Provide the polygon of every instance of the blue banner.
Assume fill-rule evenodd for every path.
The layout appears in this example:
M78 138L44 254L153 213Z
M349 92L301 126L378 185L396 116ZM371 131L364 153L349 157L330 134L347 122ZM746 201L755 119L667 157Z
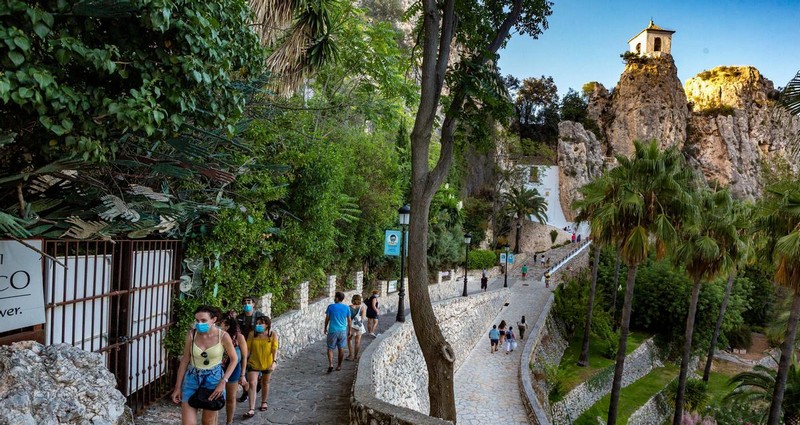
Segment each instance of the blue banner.
M401 248L401 243L402 235L401 231L397 230L385 230L384 251L384 255L389 256L400 256Z
M514 255L513 253L509 253L508 256L508 264L513 264L514 262Z

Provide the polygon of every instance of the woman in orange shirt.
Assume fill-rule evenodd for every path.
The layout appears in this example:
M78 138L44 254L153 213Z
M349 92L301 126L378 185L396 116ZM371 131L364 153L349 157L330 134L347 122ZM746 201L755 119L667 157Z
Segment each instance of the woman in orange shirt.
M249 352L249 356L247 364L247 376L249 384L249 411L243 415L248 418L255 416L255 399L258 380L260 373L262 386L260 411L265 412L269 406L267 402L271 374L277 364L279 343L278 336L271 328L271 318L264 316L257 318L255 327L247 339L247 345Z

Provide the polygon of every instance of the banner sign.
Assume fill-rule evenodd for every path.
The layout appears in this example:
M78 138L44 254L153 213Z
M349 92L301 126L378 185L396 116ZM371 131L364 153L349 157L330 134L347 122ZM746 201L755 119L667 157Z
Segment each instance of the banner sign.
M45 323L45 315L43 289L42 255L30 248L16 241L0 241L0 333L38 324ZM38 250L42 251L42 240L26 240L25 242Z
M508 264L513 264L514 262L514 258L515 258L513 253L509 253L508 256Z
M500 264L505 264L506 262L506 253L500 253L500 258L499 260Z
M401 231L397 230L385 230L384 251L384 255L389 256L400 256L401 246L401 241L402 235Z
M392 293L397 291L398 280L392 280L388 281L388 293Z

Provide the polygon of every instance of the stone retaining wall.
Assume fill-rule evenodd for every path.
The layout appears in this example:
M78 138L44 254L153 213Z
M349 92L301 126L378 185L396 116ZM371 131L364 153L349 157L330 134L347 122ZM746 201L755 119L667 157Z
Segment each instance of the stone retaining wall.
M560 401L552 406L553 423L571 423L601 398L611 392L614 374L614 364L600 371L587 381L579 385L572 390ZM622 381L622 388L626 387L649 373L655 368L664 367L658 354L658 350L652 338L647 340L626 357Z
M354 425L409 424L445 424L450 422L428 416L427 370L409 317L405 323L395 325L369 345L362 355L353 389L350 423ZM457 370L475 345L475 336L483 333L510 294L508 288L468 296L451 299L434 304L434 313L445 337L452 346L455 356L455 366Z
M639 409L630 416L628 421L628 425L640 425L661 424L671 418L674 410L669 405L667 398L662 390L649 400Z

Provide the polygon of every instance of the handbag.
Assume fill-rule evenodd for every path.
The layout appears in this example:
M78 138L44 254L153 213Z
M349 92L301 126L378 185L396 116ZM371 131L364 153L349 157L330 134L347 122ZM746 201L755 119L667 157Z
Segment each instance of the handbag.
M190 406L196 409L201 409L215 411L219 411L225 407L225 402L224 393L214 400L210 400L210 396L215 390L204 387L206 376L200 378L198 373L196 372L198 376L199 387L193 395L189 398L188 403ZM194 346L194 341L196 332L193 332L192 337L192 346ZM192 363L194 367L194 360L192 355Z
M365 330L364 327L361 317L361 312L363 307L360 307L352 317L351 328L362 332Z

